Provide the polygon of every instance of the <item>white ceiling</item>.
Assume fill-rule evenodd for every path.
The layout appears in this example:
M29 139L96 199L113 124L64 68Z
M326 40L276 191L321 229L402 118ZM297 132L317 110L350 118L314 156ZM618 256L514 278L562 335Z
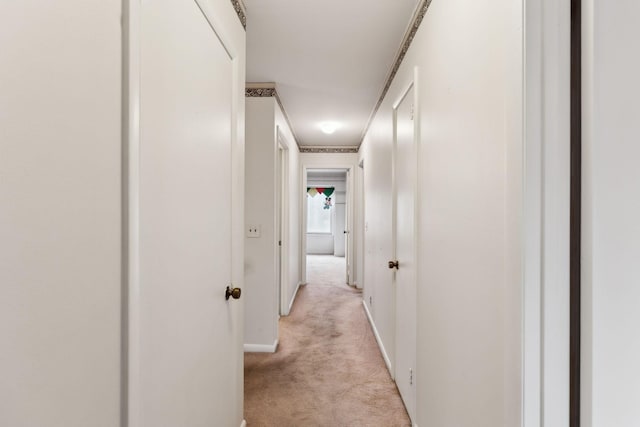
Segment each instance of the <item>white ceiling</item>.
M413 13L419 0L245 0L247 11L247 82L275 82L277 91L301 146L359 146L370 115L376 104ZM319 126L322 121L335 121L340 127L331 135L324 134Z

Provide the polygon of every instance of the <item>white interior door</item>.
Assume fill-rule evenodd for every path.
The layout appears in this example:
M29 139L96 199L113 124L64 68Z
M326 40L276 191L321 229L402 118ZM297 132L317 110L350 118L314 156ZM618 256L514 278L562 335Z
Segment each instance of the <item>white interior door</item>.
M395 244L395 260L399 263L395 273L396 301L396 357L395 380L410 417L415 420L415 405L416 321L416 189L417 177L413 114L414 104L414 91L413 86L405 95L396 110L395 130L396 142L394 156L395 198L394 216Z
M141 30L140 200L140 273L139 366L132 367L139 375L139 407L131 408L136 426L155 427L237 425L237 366L242 366L237 350L241 332L235 312L240 301L225 300L225 287L231 283L232 176L233 60L212 25L194 1L156 0L142 3Z

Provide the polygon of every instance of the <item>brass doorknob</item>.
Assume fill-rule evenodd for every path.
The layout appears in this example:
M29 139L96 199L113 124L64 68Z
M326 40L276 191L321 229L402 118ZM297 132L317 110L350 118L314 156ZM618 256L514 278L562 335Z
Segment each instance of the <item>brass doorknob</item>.
M239 288L232 288L228 285L225 292L225 298L227 301L231 297L234 299L239 299L241 295L241 289Z
M389 261L388 264L389 269L391 269L395 268L397 271L399 268L399 263L396 259L395 261Z

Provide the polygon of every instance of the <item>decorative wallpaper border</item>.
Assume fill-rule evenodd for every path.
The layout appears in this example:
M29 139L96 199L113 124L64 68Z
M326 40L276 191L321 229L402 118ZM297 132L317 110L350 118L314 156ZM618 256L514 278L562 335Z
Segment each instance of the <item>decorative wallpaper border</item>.
M358 153L358 147L322 147L304 146L300 148L300 153L336 153L341 154L354 153Z
M243 0L231 0L232 6L233 6L244 29L246 30L246 9L242 1Z
M370 116L362 136L363 140L367 132L389 89L398 71L423 20L432 1L433 0L422 0L422 2L416 10L412 22L407 31L403 40L401 49L397 54L392 68L391 69L379 98ZM361 140L360 145L363 144Z
M245 96L248 97L277 97L277 93L275 88L246 88L245 91Z

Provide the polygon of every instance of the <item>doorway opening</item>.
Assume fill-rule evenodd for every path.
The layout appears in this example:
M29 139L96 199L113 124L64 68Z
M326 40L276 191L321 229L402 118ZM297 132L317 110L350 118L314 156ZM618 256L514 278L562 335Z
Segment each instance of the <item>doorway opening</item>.
M348 240L349 236L348 223L348 189L349 169L306 169L306 198L305 202L306 217L305 226L306 244L304 254L307 277L307 283L344 285L349 284L348 257Z

